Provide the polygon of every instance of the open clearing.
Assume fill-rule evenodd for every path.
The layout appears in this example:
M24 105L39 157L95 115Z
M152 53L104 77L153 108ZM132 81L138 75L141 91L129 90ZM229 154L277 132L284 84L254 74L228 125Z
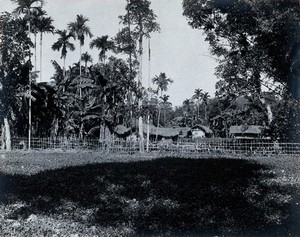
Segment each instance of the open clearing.
M91 152L74 152L51 151L47 152L13 152L0 154L0 189L1 193L0 220L0 236L146 236L300 236L299 182L300 157L269 157L265 156L229 158L205 157L191 159L170 157L154 159L151 155L137 155L107 154Z

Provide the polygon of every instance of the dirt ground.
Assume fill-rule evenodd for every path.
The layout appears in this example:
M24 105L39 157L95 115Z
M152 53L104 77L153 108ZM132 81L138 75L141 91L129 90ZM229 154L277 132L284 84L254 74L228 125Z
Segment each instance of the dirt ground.
M77 166L89 164L109 162L119 162L140 161L147 160L155 158L155 155L151 154L138 154L134 155L105 153L89 151L74 151L76 150L66 151L56 150L36 151L22 151L4 152L0 153L0 172L7 174L24 174L26 175L35 174L42 171L62 168L72 166Z
M69 215L59 214L40 214L32 213L24 218L10 217L17 210L22 210L27 204L23 202L17 202L0 205L0 236L70 236L74 237L85 236L136 236L135 231L130 224L126 223L114 226L101 227L89 224L83 219L92 214L93 210L84 208L68 200L63 200L61 213L72 211L72 219ZM18 151L7 153L0 153L0 172L4 175L19 175L32 176L40 173L44 171L57 170L66 167L77 167L89 164L134 162L155 160L158 154L137 154L133 155L123 154L112 154L83 151L58 151ZM223 156L223 159L251 160L270 168L269 170L260 172L268 172L269 178L261 181L270 186L270 185L290 188L294 190L299 190L300 186L300 157L280 156L241 156L229 157ZM275 197L276 202L288 203L290 210L289 216L284 224L280 223L271 230L272 232L265 231L262 235L256 234L248 235L244 234L244 236L284 236L300 236L300 198L299 191L291 193L293 195L284 195ZM137 207L137 199L127 200L133 209ZM261 191L254 187L250 195L258 195L255 193ZM204 156L194 157L198 158L213 159L217 157ZM167 232L156 236L171 236ZM227 233L221 236L241 236ZM269 218L274 218L273 222L276 223L276 215L273 215ZM113 185L109 187L115 191L117 187ZM168 203L168 209L173 203ZM0 178L0 192L2 182ZM179 158L190 158L182 156ZM132 208L129 213L133 213ZM274 198L270 196L267 198Z

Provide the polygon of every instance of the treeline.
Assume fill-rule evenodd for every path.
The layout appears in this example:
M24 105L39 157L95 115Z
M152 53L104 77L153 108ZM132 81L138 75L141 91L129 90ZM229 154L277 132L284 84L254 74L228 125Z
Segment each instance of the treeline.
M295 54L299 48L299 30L300 8L297 0L275 1L240 1L234 0L225 2L206 0L204 5L198 1L183 0L183 12L192 27L203 30L209 43L212 54L218 58L219 65L216 69L216 74L220 79L216 86L216 95L212 98L200 88L195 90L194 94L184 101L182 106L173 107L166 92L173 80L163 72L152 78L153 88L144 88L141 84L142 79L143 40L160 31L156 16L148 0L135 0L127 1L124 15L119 16L122 27L115 36L94 36L87 17L79 14L63 29L54 29L53 20L44 9L44 2L40 0L11 0L17 5L13 13L2 13L0 19L0 36L1 40L0 51L0 91L0 122L2 126L2 139L6 139L6 146L9 150L10 136L28 136L28 131L35 137L46 136L103 137L108 129L111 133L116 126L121 124L138 132L143 122L148 120L156 126L192 126L199 124L211 127L216 137L228 137L229 127L233 125L260 125L268 128L268 135L276 139L297 139L298 127L298 102L299 94L297 87L299 63ZM43 39L47 33L54 33L58 38L52 45L52 50L58 51L64 65L59 64L57 60L52 61L55 72L51 79L51 83L39 83L42 73ZM69 51L79 50L78 61L66 68L65 61ZM87 37L91 39L89 46L91 50L98 50L99 58L94 60L88 52L81 52ZM37 56L41 64L38 71ZM40 44L40 52L37 52L37 44Z

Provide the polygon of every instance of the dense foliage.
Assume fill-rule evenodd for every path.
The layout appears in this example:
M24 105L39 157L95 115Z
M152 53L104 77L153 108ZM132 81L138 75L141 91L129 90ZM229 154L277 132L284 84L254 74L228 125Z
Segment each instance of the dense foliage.
M40 1L17 0L15 12L18 16L7 13L1 15L0 24L1 49L0 80L1 85L0 102L0 121L2 125L7 118L13 136L27 136L29 125L29 104L31 103L32 120L31 124L33 136L60 136L85 138L90 137L104 138L118 125L123 125L133 131L138 131L137 118L149 119L150 123L156 126L193 126L199 124L212 128L216 137L227 137L231 125L261 125L268 129L267 135L275 139L287 139L286 128L297 122L297 113L287 113L287 107L296 107L290 96L297 98L294 82L298 80L297 73L298 28L299 8L294 0L284 1L278 0L272 5L270 1L259 1L233 0L229 1L205 0L184 0L183 5L184 14L192 27L203 30L210 44L212 53L218 56L219 65L216 69L216 75L221 79L216 85L217 90L215 97L199 88L179 106L173 108L167 93L168 86L174 81L163 72L152 78L152 88L143 88L140 83L141 76L142 38L149 38L151 33L161 31L149 0L127 2L124 15L118 17L123 28L113 37L106 35L92 38L89 45L91 50L99 50L99 59L93 60L88 52L81 53L81 47L85 42L86 37L93 37L88 18L79 14L74 22L69 22L67 29L54 29L52 18L47 16ZM39 33L41 49L40 60L42 62L42 44L43 34L53 32L57 38L51 49L59 51L58 55L63 59L63 66L56 60L51 61L55 70L50 83L37 83L42 78L36 63L36 41ZM67 68L65 61L69 51L77 50L74 40L79 40L80 60Z
M299 28L300 8L299 1L293 0L277 0L273 1L265 0L260 1L236 0L223 1L217 0L183 0L184 15L188 18L189 23L193 28L202 29L205 33L206 39L210 44L211 52L219 57L219 65L215 73L222 79L217 85L218 95L223 97L222 100L233 101L228 97L242 95L254 98L266 99L262 93L263 86L273 90L277 94L281 95L282 100L299 99L299 74L298 70L299 66L298 54L299 50ZM289 117L287 112L284 119L289 119L290 132L284 132L288 135L295 134L299 123L297 110L292 112ZM260 106L259 99L256 106ZM297 140L297 137L289 137ZM285 106L289 105L286 101Z

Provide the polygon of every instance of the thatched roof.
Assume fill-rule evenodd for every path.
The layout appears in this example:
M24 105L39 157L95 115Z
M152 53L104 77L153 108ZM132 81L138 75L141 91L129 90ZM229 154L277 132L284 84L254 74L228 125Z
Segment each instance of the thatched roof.
M191 130L191 128L187 127L174 127L176 128L171 128L173 129L177 131L178 131L180 137L186 137Z
M212 134L213 132L211 129L205 126L199 124L194 126L193 125L192 130L200 129L201 130L206 134Z
M256 125L252 125L244 126L246 125L243 125L239 126L231 126L229 130L229 134L255 134L257 135L262 133L262 131L263 127L261 126Z
M179 136L180 137L186 137L191 129L188 127L168 127L170 128L162 127L157 127L153 125L149 125L150 135L155 136L157 136L156 135L160 137L171 138ZM123 125L117 125L114 130L114 133L118 136L122 137L130 135L131 131L132 133L132 128L128 128ZM148 129L148 125L146 124L143 125L143 130L144 134L147 134Z
M129 135L130 131L131 133L131 128L128 128L123 125L117 125L114 130L115 133L120 136L124 136Z
M161 137L170 138L178 136L184 137L187 136L188 131L190 131L190 128L186 127L177 127L173 128L159 127L155 127L154 125L150 125L149 128L150 135L156 136L156 135ZM143 129L144 133L147 133L148 129L148 125L143 125Z

